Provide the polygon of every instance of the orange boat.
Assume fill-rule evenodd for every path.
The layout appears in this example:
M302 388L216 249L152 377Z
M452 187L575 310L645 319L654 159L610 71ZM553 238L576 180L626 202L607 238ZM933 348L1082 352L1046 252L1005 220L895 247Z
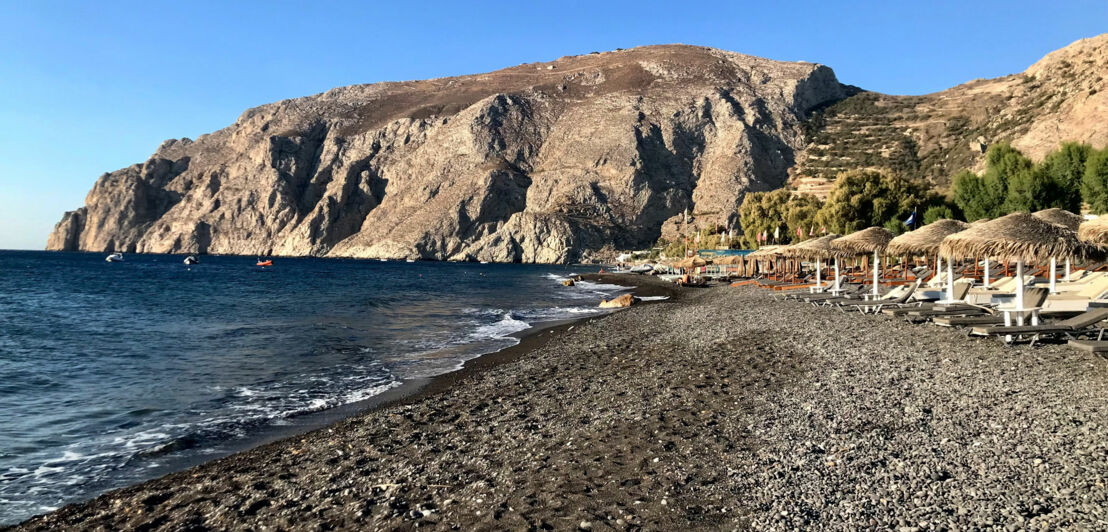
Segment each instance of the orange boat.
M256 266L264 267L265 266L270 266L274 265L272 260L268 260L262 261L259 260L256 264Z

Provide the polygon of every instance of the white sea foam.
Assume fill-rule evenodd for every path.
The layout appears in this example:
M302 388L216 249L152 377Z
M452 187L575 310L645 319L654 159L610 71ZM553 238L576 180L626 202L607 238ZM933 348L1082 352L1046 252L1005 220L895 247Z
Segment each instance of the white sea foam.
M505 312L501 320L494 323L480 326L475 331L470 334L470 338L476 339L495 338L501 338L506 337L514 333L525 330L532 325L528 322L515 318L510 312Z

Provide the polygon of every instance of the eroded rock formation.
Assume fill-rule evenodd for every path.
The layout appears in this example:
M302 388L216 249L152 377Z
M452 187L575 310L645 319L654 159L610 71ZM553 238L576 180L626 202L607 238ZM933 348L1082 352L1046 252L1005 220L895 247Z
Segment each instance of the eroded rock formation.
M47 249L146 252L299 255L539 262L568 262L652 244L659 236L664 222L690 210L705 220L737 226L737 208L746 191L780 188L804 140L799 126L809 110L845 97L846 91L829 68L815 64L779 62L702 47L667 45L565 58L477 75L421 81L352 86L247 110L233 125L197 139L167 140L147 162L100 176L81 209L66 213L49 238Z

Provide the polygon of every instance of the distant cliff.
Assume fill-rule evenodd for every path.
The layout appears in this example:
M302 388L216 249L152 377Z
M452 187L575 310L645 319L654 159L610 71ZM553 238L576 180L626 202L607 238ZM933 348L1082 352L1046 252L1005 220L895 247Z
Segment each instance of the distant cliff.
M609 255L615 249L638 249L657 241L665 223L688 209L703 220L737 226L737 210L745 191L781 188L805 141L800 126L809 111L842 99L849 93L829 68L815 64L779 62L703 47L665 45L563 58L549 63L526 64L486 74L420 81L351 86L247 110L233 125L197 139L167 140L147 162L102 175L88 194L85 206L65 214L49 238L47 249L66 250L332 256L540 262L567 262Z

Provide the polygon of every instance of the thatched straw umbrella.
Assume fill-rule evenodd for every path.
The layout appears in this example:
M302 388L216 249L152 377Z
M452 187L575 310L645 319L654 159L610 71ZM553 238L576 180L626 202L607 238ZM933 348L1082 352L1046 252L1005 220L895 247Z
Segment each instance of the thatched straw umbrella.
M1077 232L1079 240L1091 244L1098 246L1103 246L1108 244L1108 214L1082 223Z
M838 234L829 234L801 242L784 248L781 252L784 256L800 259L814 260L816 263L816 287L815 292L822 292L821 265L823 259L834 257L838 254L831 247L830 242L842 236ZM836 290L838 287L838 280L836 277Z
M1051 208L1032 213L1035 217L1067 228L1076 232L1084 219L1079 215L1066 210L1055 208ZM1052 258L1050 267L1051 279L1050 291L1055 293L1055 273L1056 259ZM1071 276L1071 261L1067 256L1065 264L1065 275L1064 280L1069 283Z
M702 258L698 256L693 256L682 260L674 264L675 267L685 269L702 267L707 265L707 261Z
M775 258L781 256L780 251L787 246L781 245L766 245L745 256L749 259L753 259L757 261L761 261Z
M916 255L937 256L936 271L942 272L941 256L938 255L940 245L947 236L960 232L968 228L969 224L960 221L945 219L940 219L913 231L898 236L889 242L887 252L896 255ZM953 269L950 261L947 261L947 299L953 302Z
M945 237L940 248L940 254L948 259L982 257L1017 262L1017 273L1016 310L1023 311L1023 266L1025 261L1042 262L1054 257L1073 257L1082 255L1083 251L1075 233L1066 228L1046 221L1025 212L1017 212Z
M873 295L878 296L879 270L879 255L883 253L894 236L891 231L880 227L871 227L837 239L830 243L832 249L844 255L864 255L872 252L874 256L873 269ZM838 266L836 260L836 276L838 276Z

